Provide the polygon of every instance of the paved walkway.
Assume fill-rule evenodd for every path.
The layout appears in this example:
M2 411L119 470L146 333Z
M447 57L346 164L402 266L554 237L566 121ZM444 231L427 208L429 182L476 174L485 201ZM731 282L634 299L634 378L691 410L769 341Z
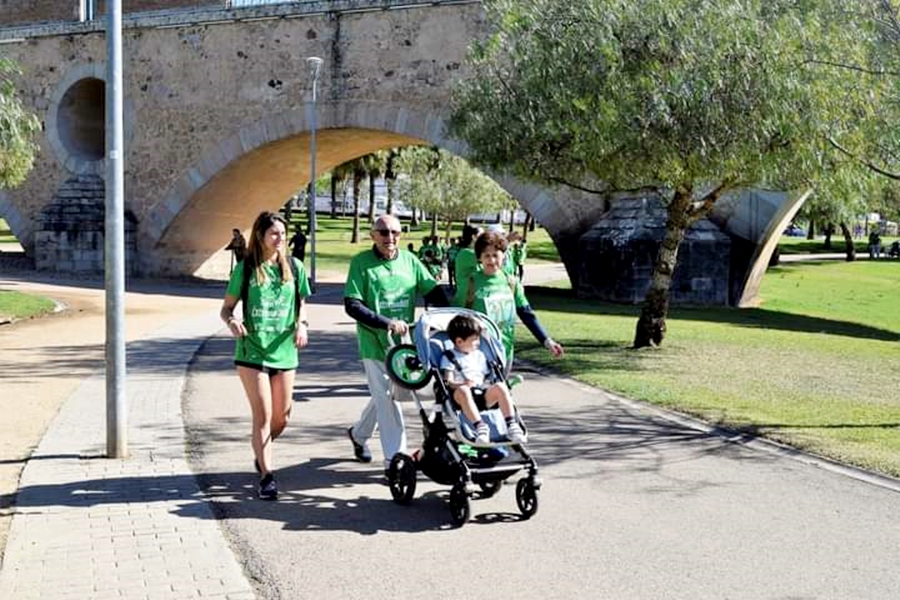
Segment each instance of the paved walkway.
M181 396L187 364L205 338L222 328L214 313L207 318L189 318L155 331L150 338L129 344L127 390L130 456L126 460L105 459L105 381L102 374L85 379L66 402L23 471L0 579L0 599L149 599L216 598L235 600L251 600L256 597L204 500L185 458L185 438L181 414ZM184 519L185 513L204 518Z
M254 588L227 542L185 458L186 443L181 402L187 366L204 340L223 328L213 310L208 316L178 318L128 345L129 459L121 460L105 459L104 379L101 373L85 378L72 393L28 461L21 477L15 511L0 575L0 599L150 599L215 598L237 600L256 598ZM647 516L636 509L634 524ZM576 494L587 503L593 502L589 494ZM623 505L617 512L620 519L629 509ZM568 447L572 441L562 437L560 447ZM584 479L576 473L570 478L573 483ZM546 534L553 538L561 533L557 529ZM549 572L545 584L555 581ZM244 441L239 449L246 454ZM314 556L316 547L307 548Z

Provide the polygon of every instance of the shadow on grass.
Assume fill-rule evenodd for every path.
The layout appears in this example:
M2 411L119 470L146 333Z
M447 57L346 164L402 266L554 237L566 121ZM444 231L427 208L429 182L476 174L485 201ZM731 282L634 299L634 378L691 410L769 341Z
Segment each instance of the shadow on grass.
M685 320L728 324L741 327L824 334L882 341L900 341L900 333L893 331L852 322L756 308L743 309L716 307L677 307L671 309L668 316L669 320ZM605 301L577 299L571 291L540 287L529 287L527 291L529 299L538 312L553 312L631 317L638 319L640 306L613 304Z

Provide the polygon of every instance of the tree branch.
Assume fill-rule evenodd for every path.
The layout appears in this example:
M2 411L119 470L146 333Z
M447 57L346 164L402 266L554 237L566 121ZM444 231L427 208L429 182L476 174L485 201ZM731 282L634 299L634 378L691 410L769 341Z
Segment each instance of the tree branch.
M872 161L858 156L846 149L830 136L828 136L827 140L833 147L846 156L857 161L874 172L894 180L900 181L900 173L892 173L876 165Z
M688 212L688 220L692 223L708 215L723 192L736 186L738 181L733 178L724 178L719 185L709 192L698 202L694 203Z
M571 182L563 178L552 176L548 176L547 179L549 182L563 185L588 193L599 195L605 195L612 191L608 188L603 190L590 188Z
M889 71L882 69L874 70L858 65L815 59L809 59L801 63L801 65L814 64L833 67L860 72L866 74L880 76L884 76L888 75L893 76L900 76L900 72Z

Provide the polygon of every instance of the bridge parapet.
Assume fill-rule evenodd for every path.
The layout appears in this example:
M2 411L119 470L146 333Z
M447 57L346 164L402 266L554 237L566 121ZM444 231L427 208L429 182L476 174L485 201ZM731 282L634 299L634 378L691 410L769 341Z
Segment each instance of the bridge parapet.
M160 2L131 2L131 11L126 4L122 20L122 29L147 28L162 28L261 21L261 20L298 18L330 14L351 14L390 10L397 10L446 5L478 4L481 0L431 0L427 2L420 0L323 0L235 6L228 0L217 0L204 3L197 0L183 0L183 6L171 9L172 1L164 3L170 8L159 8ZM50 0L24 12L5 10L0 16L0 44L37 37L85 34L105 31L106 20L101 13L94 20L82 21L78 18L78 0L65 4L55 0Z

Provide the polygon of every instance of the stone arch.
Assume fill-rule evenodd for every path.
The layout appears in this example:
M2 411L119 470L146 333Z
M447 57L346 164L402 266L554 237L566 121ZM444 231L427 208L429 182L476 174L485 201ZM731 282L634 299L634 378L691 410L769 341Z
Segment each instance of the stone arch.
M309 178L309 125L304 110L296 109L268 117L241 128L211 148L181 176L166 195L146 212L140 226L143 251L142 268L144 272L219 274L223 264L207 265L207 261L227 244L232 227L246 228L259 210L276 208L305 186ZM462 156L467 154L464 143L446 136L446 114L436 110L423 110L400 104L360 101L320 106L317 128L317 171L321 174L347 160L387 147L424 143L436 145ZM508 178L496 179L557 238L573 229L576 202L570 196L562 204L554 191ZM602 207L596 205L593 210L581 211L576 229L588 227ZM202 219L202 234L198 234L196 219ZM282 173L284 177L272 177L272 172Z

